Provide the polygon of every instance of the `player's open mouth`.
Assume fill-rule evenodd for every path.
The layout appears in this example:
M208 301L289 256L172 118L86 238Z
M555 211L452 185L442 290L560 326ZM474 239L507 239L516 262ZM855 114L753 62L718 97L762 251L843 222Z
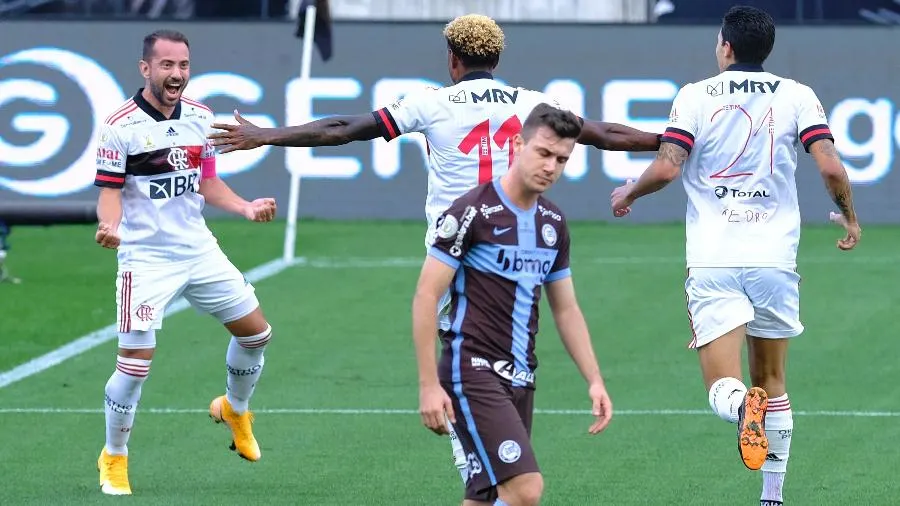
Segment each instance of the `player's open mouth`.
M178 84L166 84L164 87L168 95L172 97L177 97L180 92L181 92L182 86L179 82Z

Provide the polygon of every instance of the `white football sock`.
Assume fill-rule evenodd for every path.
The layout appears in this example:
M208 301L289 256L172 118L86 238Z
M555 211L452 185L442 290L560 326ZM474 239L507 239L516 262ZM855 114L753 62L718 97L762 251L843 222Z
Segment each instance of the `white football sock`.
M709 393L709 403L713 411L721 418L731 423L737 423L738 419L738 411L743 402L748 388L738 379L731 377L718 379L711 387Z
M226 355L227 378L226 385L226 397L235 412L240 414L246 411L264 365L264 349L271 338L272 330L270 325L264 332L253 336L239 337L232 336Z
M761 469L763 476L763 485L761 497L761 501L774 501L783 502L782 489L789 457L793 426L792 411L787 393L781 396L769 399L765 422L765 429L769 445L768 456Z
M127 443L129 439L138 403L140 399L142 386L149 373L151 361L145 360L126 358L119 356L117 360L116 369L108 381L105 388L106 449L110 455L128 455Z

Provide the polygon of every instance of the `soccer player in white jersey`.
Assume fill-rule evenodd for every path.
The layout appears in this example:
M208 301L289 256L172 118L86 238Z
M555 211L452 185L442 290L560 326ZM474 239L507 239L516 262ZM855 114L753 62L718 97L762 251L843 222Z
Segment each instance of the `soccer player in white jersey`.
M252 287L221 250L205 222L201 211L206 203L257 222L272 221L276 208L274 199L247 201L236 195L216 174L214 149L207 139L214 114L205 106L181 95L190 77L189 42L180 32L162 30L145 37L140 69L146 85L101 124L95 184L99 187L97 243L118 250L117 309L119 344L116 369L105 387L106 442L98 461L102 493L113 495L130 495L127 444L144 382L148 375L156 344L155 332L161 328L166 306L181 294L197 309L218 319L232 336L226 354L226 394L213 399L209 414L217 423L224 422L232 432L232 449L249 461L257 461L262 454L252 432L252 417L248 404L263 367L263 353L273 333L260 308Z
M445 27L443 32L448 48L448 67L453 86L414 91L392 104L372 112L359 115L329 117L298 126L278 128L259 128L235 113L238 125L214 124L214 128L225 130L210 136L214 145L223 147L221 153L251 149L265 145L302 147L342 145L354 141L367 141L381 137L388 141L409 133L423 133L427 141L430 171L426 204L426 250L433 244L437 228L435 222L453 201L477 186L505 174L512 161L514 136L520 132L522 123L537 104L546 103L560 107L559 101L540 92L500 84L492 79L505 45L503 30L490 18L482 15L470 14L456 18ZM659 135L612 123L586 121L577 142L608 150L637 151L655 151L659 146ZM462 476L466 476L466 459L451 427L450 434L456 464ZM450 324L447 315L450 300L448 292L442 300L440 327L446 332Z
M795 262L800 234L800 218L795 179L798 147L802 146L815 160L829 193L841 212L837 221L846 229L846 236L836 243L841 250L850 250L858 243L861 233L854 207L849 179L836 150L823 107L811 87L766 71L761 67L774 46L775 26L769 14L752 7L733 7L724 16L715 53L721 73L700 82L685 85L676 96L658 155L637 181L615 189L611 197L612 210L617 216L626 214L634 200L662 189L682 172L688 199L686 219L687 303L693 338L689 347L697 349L711 409L724 420L738 424L738 447L746 468L763 471L761 505L783 505L782 486L787 467L793 429L792 412L785 384L785 364L789 338L800 335L804 329L799 317L799 282ZM752 388L742 382L741 352L746 339Z

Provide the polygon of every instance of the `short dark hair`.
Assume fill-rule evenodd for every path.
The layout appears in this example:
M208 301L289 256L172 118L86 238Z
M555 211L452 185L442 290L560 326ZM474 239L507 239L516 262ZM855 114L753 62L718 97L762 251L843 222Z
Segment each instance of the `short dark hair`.
M583 125L583 120L572 112L555 107L545 103L540 103L530 112L523 125L520 133L527 142L539 127L544 126L550 129L560 138L572 138L576 139L580 136Z
M149 61L152 57L155 44L158 40L166 40L174 42L180 42L185 44L190 49L190 45L188 39L183 33L174 30L162 29L153 32L144 37L143 42L142 60Z
M775 27L773 18L766 11L750 6L734 6L724 15L721 30L723 43L728 42L732 47L736 61L740 63L757 64L761 65L767 58L773 49L775 38Z

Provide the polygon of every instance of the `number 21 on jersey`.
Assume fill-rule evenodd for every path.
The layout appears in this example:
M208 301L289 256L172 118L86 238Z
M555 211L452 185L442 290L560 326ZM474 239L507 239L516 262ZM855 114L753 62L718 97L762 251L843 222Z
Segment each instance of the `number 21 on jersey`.
M478 184L482 184L491 180L493 176L493 164L492 145L496 145L498 149L508 148L508 167L512 164L514 157L513 137L521 131L522 126L518 117L513 115L501 123L491 137L491 120L486 120L476 125L465 137L458 146L459 150L464 154L469 155L476 150L479 164Z
M775 123L772 108L768 109L758 125L755 125L752 116L740 105L727 105L715 111L710 119L711 124L718 117L722 118L731 115L737 115L741 118L738 124L733 125L734 129L728 134L733 134L737 140L743 130L741 126L746 125L747 133L741 149L727 166L718 170L711 175L710 179L726 179L754 175L756 166L749 169L740 166L739 163L746 153L751 140L755 141L754 147L762 155L768 150L768 165L770 169L770 176L774 171L774 139ZM758 137L763 127L767 127L768 136Z

